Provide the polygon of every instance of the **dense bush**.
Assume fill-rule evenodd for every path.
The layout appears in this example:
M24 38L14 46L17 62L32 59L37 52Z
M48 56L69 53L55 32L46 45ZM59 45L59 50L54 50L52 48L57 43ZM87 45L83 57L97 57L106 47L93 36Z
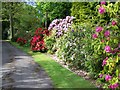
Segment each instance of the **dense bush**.
M118 23L119 17L118 19L119 15L118 13L119 7L118 8L119 4L117 1L115 4L110 3L107 5L106 6L106 1L104 4L99 5L101 6L98 6L99 15L102 17L99 19L103 19L103 17L105 21L101 23L98 22L98 24L96 28L96 32L92 35L93 39L92 41L92 45L94 49L94 53L91 55L95 61L95 67L97 68L93 69L97 72L96 75L100 72L100 79L97 79L103 82L105 82L104 88L118 88L119 86L120 81L119 80L119 71L120 65L119 67L120 61L120 55L119 57L120 51L120 24ZM105 20L105 18L104 18L107 14L110 19L111 20Z
M80 68L84 69L90 73L93 77L97 79L103 83L105 83L104 87L107 88L118 88L119 86L120 80L119 82L120 76L120 65L119 67L120 61L120 49L119 45L120 41L120 23L119 25L120 19L120 3L118 2L113 3L109 2L105 2L103 1L99 4L101 5L95 5L99 3L85 3L81 6L86 7L83 5L93 5L91 8L95 7L94 8L93 12L91 9L90 12L88 12L89 10L87 10L81 7L80 10L81 11L77 13L80 15L79 13L82 13L84 17L80 16L76 16L77 17L77 23L76 23L65 33L58 38L54 38L54 37L56 34L56 32L55 31L51 32L53 33L53 36L50 37L55 39L54 45L52 45L52 49L56 51L55 54L60 58L64 60L66 64L67 64L72 68ZM84 16L84 14L87 16L89 16L88 19ZM79 23L78 21L82 20ZM74 8L73 9L72 7L73 11L74 12ZM74 17L75 15L73 14L73 15ZM82 11L83 9L83 13Z
M89 36L90 32L89 33L86 31L90 31L92 29L88 28L84 28L87 26L91 27L90 26L89 24L83 24L82 26L82 23L79 27L79 25L74 25L71 30L70 28L69 31L62 37L57 39L57 41L55 45L56 49L57 47L56 55L60 58L64 60L66 64L69 64L67 65L71 68L79 68L87 70L86 69L85 64L86 60L85 57L89 52L89 55L91 51L85 52L85 49L82 49L86 47L84 46L87 45L89 46L90 44L89 40L85 40L85 36L87 36L87 38L91 38L90 34ZM82 41L87 41L85 42ZM88 46L87 49L89 48Z
M20 44L21 45L27 44L26 43L27 41L23 38L19 37L16 42Z
M44 35L48 35L47 36L49 35L49 31L46 29L38 28L35 32L35 34L32 38L30 42L32 51L46 51L46 48L44 40Z
M74 22L79 23L87 23L88 22L95 23L96 20L97 22L97 17L96 19L97 14L96 9L96 5L100 2L74 2L72 3L71 14L72 16L76 17L76 21Z
M48 29L51 33L51 35L45 39L46 41L47 46L51 53L52 53L58 49L56 48L52 48L56 46L54 45L57 41L57 39L61 37L68 32L72 25L73 21L73 19L76 17L70 16L66 16L66 18L64 19L56 19L52 21L48 28Z

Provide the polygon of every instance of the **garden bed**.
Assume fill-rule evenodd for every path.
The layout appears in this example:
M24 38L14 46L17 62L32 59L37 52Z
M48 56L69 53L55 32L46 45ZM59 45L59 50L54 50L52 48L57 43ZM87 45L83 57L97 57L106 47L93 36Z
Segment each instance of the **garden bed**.
M67 64L66 65L64 61L59 59L56 55L49 54L47 53L46 55L50 56L52 59L61 65L65 68L79 76L85 78L83 79L88 80L98 88L102 88L103 84L101 83L97 83L97 81L96 80L91 78L89 73L83 70L80 70L79 68L79 70L75 68L69 68Z

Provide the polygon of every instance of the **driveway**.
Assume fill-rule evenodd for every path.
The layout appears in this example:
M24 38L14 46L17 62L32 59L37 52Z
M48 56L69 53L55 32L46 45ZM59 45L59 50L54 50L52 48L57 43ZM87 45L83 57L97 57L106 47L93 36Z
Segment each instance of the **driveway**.
M52 82L48 75L47 74L38 64L34 62L33 58L22 51L13 46L9 43L5 41L4 41L0 42L1 44L2 42L2 65L1 69L2 75L0 75L0 76L2 80L2 85L0 87L4 88L2 89L12 90L12 88L25 88L23 89L27 88L29 89L34 88L32 89L37 88L46 88L48 89L53 88Z

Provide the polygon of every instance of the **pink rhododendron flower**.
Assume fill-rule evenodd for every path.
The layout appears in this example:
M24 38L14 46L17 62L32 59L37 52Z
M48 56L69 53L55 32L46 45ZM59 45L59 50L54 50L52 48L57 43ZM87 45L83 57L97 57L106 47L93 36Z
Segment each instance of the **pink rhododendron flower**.
M113 20L112 23L113 27L114 26L118 23L117 22Z
M93 34L92 36L94 39L99 37L98 36L97 34Z
M105 13L105 8L103 8L102 5L99 9L99 13L101 14Z
M110 40L110 37L107 37L107 40Z
M109 88L111 88L113 90L119 86L119 85L120 84L116 83L109 86Z
M107 45L107 47L106 45L104 50L107 52L110 52L111 51L111 47Z
M110 31L108 29L106 32L105 30L104 36L107 37L110 35Z
M119 52L118 48L116 48L110 52L113 54L116 54L114 53Z
M103 74L100 74L99 77L102 78L103 76Z
M118 54L118 57L120 57L120 54Z
M107 57L103 60L102 65L103 66L107 64L108 57Z
M96 32L100 32L104 29L100 26L98 27L96 27Z
M120 42L118 45L118 48L120 48Z
M70 28L71 28L73 21L75 18L76 17L70 16L66 16L66 18L64 19L56 19L52 21L48 28L48 30L54 30L55 28L56 32L56 37L62 36L64 33L65 32L67 32L69 27Z
M105 78L106 82L107 81L111 80L112 76L108 75L106 75Z
M105 1L101 1L101 5L105 5L107 3Z
M104 40L101 40L102 43L104 43Z

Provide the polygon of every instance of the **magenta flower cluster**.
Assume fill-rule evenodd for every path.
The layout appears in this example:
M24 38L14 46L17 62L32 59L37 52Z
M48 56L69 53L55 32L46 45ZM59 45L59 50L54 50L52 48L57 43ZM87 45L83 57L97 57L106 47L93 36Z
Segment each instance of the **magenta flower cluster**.
M107 45L107 47L106 45L104 49L107 53L111 53L114 54L118 52L120 52L119 48L120 46L118 44L118 47L113 50L111 50L111 47Z
M112 76L108 75L106 75L105 78L106 81L108 81L112 79Z
M112 22L113 27L114 26L118 24L117 23L114 19Z
M105 1L101 1L101 5L98 10L100 14L104 14L106 10L105 9L103 6L104 5L107 3Z
M108 88L111 88L113 90L119 87L120 87L119 83L120 85L119 81L113 81L114 79L114 77L120 79L120 74L120 72L118 77L115 76L117 76L115 72L117 70L113 70L111 71L109 70L115 67L116 67L115 63L119 62L116 60L116 62L112 62L113 64L110 64L112 59L115 60L117 54L118 56L117 60L118 58L119 60L120 54L120 42L119 42L117 47L116 48L112 48L110 44L109 46L109 41L113 40L112 39L112 38L111 34L113 33L112 29L111 31L107 29L105 30L106 29L100 26L97 26L95 30L96 31L93 35L92 33L92 38L98 40L96 41L100 41L103 43L100 43L102 47L103 44L104 48L103 48L106 53L104 54L107 55L103 61L102 59L102 65L103 69L101 73L99 74L99 78L103 78L99 80L101 80L105 79L106 83L108 83L104 86L106 87L107 84ZM98 11L100 14L104 14L107 10L105 10L105 6L106 2L105 1L101 1L100 4L100 8L99 6ZM110 24L110 27L113 26L111 27L117 26L118 23L116 19L113 19ZM108 66L107 65L113 66L112 67L108 69L108 70L107 72L107 67L110 67ZM110 29L112 28L107 27L105 27ZM100 37L99 38L99 39L96 38ZM110 59L111 57L111 61ZM101 35L103 36L100 36Z
M105 30L104 36L107 37L110 35L110 31L108 29L106 32Z
M107 47L106 45L104 50L108 53L111 52L111 47L107 45Z
M92 36L94 39L99 37L98 36L97 34L93 34Z
M100 26L98 27L96 27L96 32L98 32L98 33L102 31L104 29Z
M101 14L105 13L105 8L101 6L99 9L99 13Z
M102 65L103 66L107 64L108 57L107 57L103 60Z
M100 73L99 78L102 78L103 76L103 74L101 74Z
M66 18L64 19L57 19L53 20L51 24L49 25L48 30L52 30L55 29L56 31L56 36L60 36L64 34L64 32L67 32L69 27L70 29L73 22L73 18L74 19L76 18L72 16L66 16Z
M109 88L111 88L113 90L118 87L120 86L118 85L120 84L116 83L109 86Z
M101 5L105 5L107 3L105 1L101 1Z

